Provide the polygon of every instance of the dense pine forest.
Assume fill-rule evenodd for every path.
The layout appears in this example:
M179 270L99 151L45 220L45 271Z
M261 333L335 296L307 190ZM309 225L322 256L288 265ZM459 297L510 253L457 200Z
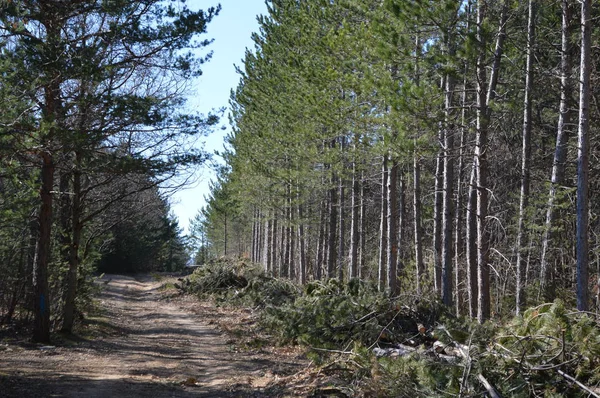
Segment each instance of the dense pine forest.
M98 296L115 309L127 304L130 320L119 319L122 335L112 330L112 342L134 335L141 354L163 349L146 342L154 326L181 343L187 334L222 336L198 321L188 321L199 295L206 315L221 305L244 308L235 323L248 351L272 344L295 344L319 375L334 374L337 382L313 389L311 396L482 396L600 396L600 204L594 200L600 189L597 160L600 113L597 90L600 33L595 27L600 8L590 0L266 0L267 14L258 18L260 28L237 70L241 80L230 96L230 131L222 151L209 155L200 143L219 124L219 114L197 114L185 104L204 63L211 59L208 25L221 11L220 5L193 12L183 1L63 0L0 0L0 265L0 337L31 335L33 350L54 349L48 342L76 336L88 313L101 312ZM190 235L185 237L170 209L169 195L194 180L197 169L210 163L216 171L205 205L191 222ZM182 270L193 251L197 268L190 276L160 284L160 276L149 272ZM143 277L122 276L111 286L111 274L143 273ZM178 387L195 388L200 384L195 375ZM281 397L276 382L260 391ZM0 377L6 386L22 377ZM21 351L6 356L19 360ZM178 297L183 308L169 302Z
M319 1L269 0L268 14L260 18L260 31L254 35L255 49L248 50L239 71L241 79L231 98L233 132L228 136L223 164L206 206L195 218L194 231L202 246L197 256L243 255L261 263L269 273L303 283L327 278L372 280L389 295L436 295L457 314L484 320L522 312L527 307L559 298L580 310L595 310L600 262L598 240L600 230L595 167L598 110L596 96L597 32L593 25L598 9L588 1L365 1L359 0Z

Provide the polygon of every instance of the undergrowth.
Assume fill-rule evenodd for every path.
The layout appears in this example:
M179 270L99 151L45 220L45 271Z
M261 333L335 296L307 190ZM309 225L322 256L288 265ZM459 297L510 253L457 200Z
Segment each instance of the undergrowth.
M600 331L598 317L594 314L568 310L562 301L544 304L526 311L520 316L501 323L488 322L482 326L468 319L456 318L437 300L425 297L403 296L391 298L380 292L373 284L357 280L342 282L336 279L310 282L302 288L288 281L266 275L261 267L244 260L222 259L211 262L188 277L180 287L187 292L235 305L253 307L259 311L260 325L281 344L301 344L308 348L310 358L322 369L334 370L344 377L343 396L372 397L391 397L480 396L488 392L481 380L485 380L503 396L519 397L540 396L548 397L583 396L600 392Z

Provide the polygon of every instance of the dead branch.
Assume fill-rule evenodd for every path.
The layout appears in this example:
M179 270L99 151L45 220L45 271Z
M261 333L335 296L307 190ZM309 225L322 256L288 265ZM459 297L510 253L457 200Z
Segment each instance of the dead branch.
M491 398L502 398L502 397L493 386L482 374L478 374L478 379L481 383L486 389L488 393Z
M575 378L565 373L561 370L557 368L557 372L563 377L571 382L572 382L592 396L598 398L600 398L600 396L583 384L575 379Z

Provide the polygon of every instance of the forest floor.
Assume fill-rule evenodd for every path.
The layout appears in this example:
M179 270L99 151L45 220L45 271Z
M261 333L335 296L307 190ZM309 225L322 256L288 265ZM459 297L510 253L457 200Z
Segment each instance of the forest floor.
M145 397L268 397L313 396L319 377L298 347L277 347L270 343L268 336L261 336L255 325L255 319L251 310L229 309L180 294L173 286L177 278L146 275L129 276L106 275L98 282L103 289L97 298L97 309L88 315L76 336L67 338L56 335L51 346L34 345L19 337L4 337L0 342L0 397Z

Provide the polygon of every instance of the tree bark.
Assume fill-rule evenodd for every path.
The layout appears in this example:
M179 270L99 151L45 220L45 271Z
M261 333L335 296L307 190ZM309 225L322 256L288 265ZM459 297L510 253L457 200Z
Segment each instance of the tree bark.
M41 176L42 183L40 191L41 206L39 212L39 238L37 246L36 263L33 271L34 315L33 341L41 343L49 343L50 339L50 304L48 284L48 269L50 254L53 198L52 194L54 182L54 175L55 167L53 157L48 151L41 154L42 161Z
M477 273L478 275L477 256L477 217L476 208L477 204L476 171L475 164L473 163L471 170L467 200L466 217L466 253L467 273L468 287L469 309L469 316L474 319L477 315L478 301L479 299Z
M477 110L475 156L474 163L476 172L477 198L476 214L477 232L478 300L477 320L482 323L490 317L490 281L488 257L488 240L486 226L488 200L487 183L487 158L486 154L488 142L487 134L488 122L488 116L485 86L486 79L485 52L486 48L484 26L486 7L486 0L478 0L477 21L477 38L479 45L477 64Z
M81 201L82 195L81 178L82 156L80 152L75 153L75 169L73 173L73 201L71 209L72 238L69 249L69 268L67 276L67 292L63 309L63 319L62 332L68 333L72 333L74 322L74 317L76 308L75 301L77 294L78 273L79 265L79 250L83 225L81 221Z
M387 265L387 291L392 298L398 294L397 273L398 249L398 188L397 184L398 176L398 165L397 161L393 160L390 167L389 172L387 188L387 202L388 206L387 215L387 230L388 234L387 239L387 257L386 261Z
M482 323L489 318L490 312L489 238L487 231L488 185L487 181L488 175L487 152L488 146L488 128L491 111L489 105L496 95L495 90L498 80L504 42L506 35L506 24L508 17L508 5L507 0L503 1L500 24L496 41L489 82L487 88L487 94L485 87L487 77L485 60L486 46L484 22L487 5L487 0L478 0L477 15L477 30L476 34L479 47L477 61L477 113L474 167L477 194L476 207L476 214L477 236L476 240L477 252L477 264L478 298L477 315L478 321Z
M299 224L298 228L299 250L299 281L302 285L306 284L307 278L307 270L306 249L305 234L303 214L303 207L300 203L298 206L298 220Z
M277 215L275 211L273 215L271 234L271 253L272 257L271 262L271 269L274 276L279 276L278 260L278 243L277 239L278 229L278 224Z
M364 178L364 171L361 171L361 176L360 213L359 254L358 267L359 277L362 279L367 277L367 274L365 266L366 234L366 199L365 201L366 193L366 188Z
M443 186L443 149L440 148L436 157L435 180L434 190L433 241L433 247L434 265L433 269L434 283L434 288L435 292L439 297L441 294L441 259L442 243L441 239L442 235L442 226L443 196L442 192ZM438 141L441 146L443 141L442 132L441 126L438 135Z
M535 37L535 10L536 6L535 1L529 0L528 5L528 22L527 45L526 70L524 96L524 108L522 146L521 188L520 199L516 250L517 248L517 258L516 263L517 269L516 292L516 315L520 313L522 307L525 303L525 295L524 274L525 266L523 258L527 256L525 242L527 238L526 226L525 225L526 213L529 203L530 181L531 145L532 113L532 99L533 69Z
M338 243L338 259L337 270L338 278L341 282L344 276L345 262L345 255L346 251L345 246L345 216L344 212L345 206L345 196L346 198L345 191L344 181L341 177L339 180L339 214L338 216L339 220ZM344 147L342 143L342 151Z
M452 277L453 245L454 191L453 187L454 181L454 127L451 121L450 109L452 108L454 86L452 76L446 76L445 83L445 111L444 142L443 183L442 226L441 265L442 269L441 282L442 302L449 307L452 305Z
M550 251L555 239L554 225L557 219L557 194L564 182L568 148L567 146L570 134L569 128L573 115L571 94L574 90L571 74L572 70L572 49L571 40L573 24L571 20L572 16L569 0L562 0L562 24L561 33L562 37L561 52L561 89L555 153L554 154L550 190L548 199L544 232L542 240L542 248L540 266L540 292L545 300L551 300L554 295L549 287L550 271L550 262L551 258Z
M258 242L257 219L256 210L255 208L253 212L252 225L252 233L251 254L251 261L253 262L257 262L258 255L257 254Z
M589 293L588 289L589 275L589 241L588 237L589 217L589 131L591 67L591 41L592 21L591 16L592 0L581 0L581 27L582 31L581 44L579 116L578 133L577 187L577 214L576 237L577 269L577 310L582 311L589 311Z
M423 261L422 232L421 179L421 170L420 157L418 150L417 135L413 141L414 145L413 158L413 195L414 239L415 257L416 279L416 288L417 294L421 294L421 284L425 269ZM414 78L416 86L420 86L420 69L419 62L421 55L421 41L418 33L415 38L415 57Z
M320 207L320 217L319 228L318 243L316 261L314 272L314 277L317 281L322 279L322 272L324 261L325 249L326 245L325 222L326 204L323 200Z
M417 295L422 292L421 284L423 277L424 269L423 258L422 237L421 194L420 175L421 173L419 156L415 144L415 148L413 157L413 205L414 227L414 241L415 255L416 277L416 285Z
M269 218L264 221L265 226L264 227L264 237L263 260L264 269L267 274L271 273L272 269L272 265L271 261L272 257L271 255L272 245L271 237L272 237L271 231L272 227L272 222Z
M466 102L467 82L466 78L467 70L465 66L465 77L463 81L463 89L461 101L461 116L460 139L456 183L456 198L455 221L455 240L454 253L455 275L455 294L456 316L462 315L462 309L464 301L464 296L461 290L461 284L464 283L464 279L468 279L463 269L463 276L461 272L460 262L463 249L464 240L462 239L463 223L463 188L465 147L467 142L466 138L467 134L466 121Z
M357 163L355 160L353 164L352 179L351 213L351 226L350 230L351 234L350 238L349 261L349 278L357 278L359 274L358 269L359 262L358 257L360 237L359 236L359 226L360 196L361 190L360 192L359 176L357 168ZM356 151L356 144L355 149Z
M281 277L288 278L292 275L290 274L291 270L291 213L290 204L288 201L285 211L285 218L286 224L283 231L284 237L284 258L282 262L281 269L280 273ZM289 190L288 193L289 196Z
M332 178L332 186L329 192L330 201L329 224L328 248L327 269L327 278L333 278L336 276L335 272L335 268L337 264L337 230L338 218L337 193L338 189L335 183L336 178Z
M384 291L386 286L386 271L387 249L387 240L388 230L387 232L388 222L387 220L388 216L388 197L387 195L388 191L387 187L388 183L388 156L387 154L383 156L382 163L381 192L380 232L379 251L378 276L378 287L379 291Z

